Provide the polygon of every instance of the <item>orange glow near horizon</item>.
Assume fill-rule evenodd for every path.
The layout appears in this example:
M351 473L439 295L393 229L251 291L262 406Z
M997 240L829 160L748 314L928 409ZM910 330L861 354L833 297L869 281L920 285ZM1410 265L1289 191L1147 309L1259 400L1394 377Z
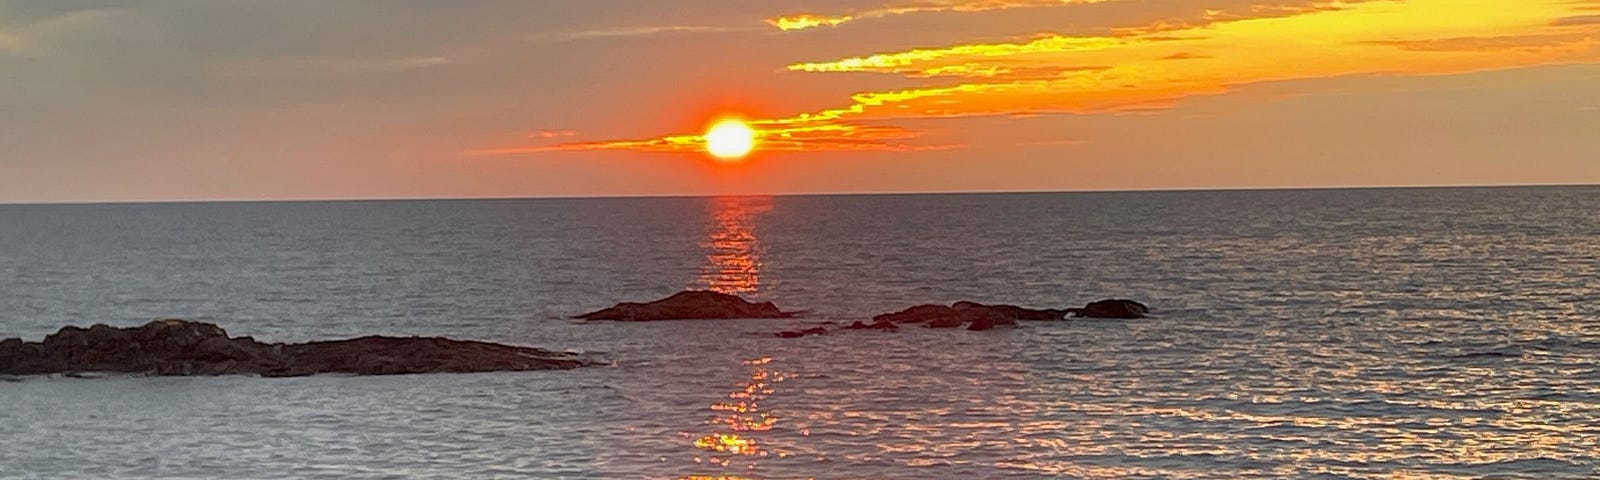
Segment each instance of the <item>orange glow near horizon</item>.
M858 92L838 106L783 117L746 119L750 140L766 152L914 151L964 147L961 143L932 138L936 131L893 124L916 119L1055 114L1095 115L1125 112L1162 113L1189 98L1230 94L1255 84L1366 75L1433 76L1548 65L1600 62L1600 22L1593 13L1600 2L1583 0L1282 0L1233 10L1217 9L1191 19L1161 19L1095 34L1043 33L1001 42L967 42L820 61L789 63L787 69L798 74L851 72L898 76L921 84L902 89ZM745 130L727 130L726 141L707 142L701 135L667 135L649 139L585 141L546 146L476 150L471 155L499 155L550 151L620 150L642 152L709 152L724 159L743 157ZM1079 8L1096 0L967 0L931 3L924 7L862 11L846 15L796 15L768 21L788 31L864 21L883 16L931 12L958 14L1010 8Z

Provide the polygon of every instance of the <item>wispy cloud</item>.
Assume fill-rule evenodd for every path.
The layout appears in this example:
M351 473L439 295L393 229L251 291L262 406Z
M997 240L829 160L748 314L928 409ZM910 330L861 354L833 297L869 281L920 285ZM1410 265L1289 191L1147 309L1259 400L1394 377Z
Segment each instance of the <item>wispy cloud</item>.
M417 56L413 57L408 57L382 62L387 66L402 68L429 68L443 66L453 62L450 58L442 56Z
M14 53L22 50L23 43L20 36L6 32L0 30L0 54Z
M1100 3L1119 0L930 0L902 5L890 6L837 14L799 13L770 18L765 21L770 25L784 31L799 30L821 27L833 27L852 21L918 13L953 12L977 12L1008 9L1052 7L1068 5Z
M1092 144L1092 141L1079 139L1069 139L1067 140L1051 140L1035 141L1021 142L1017 143L1018 146L1029 147L1043 147L1066 146L1076 146Z
M938 144L918 143L914 141L923 135L919 132L896 126L870 125L840 121L836 118L799 117L750 121L757 134L758 149L762 151L783 152L848 151L883 151L894 152L919 151L958 148L964 145L950 143ZM699 153L705 151L705 139L693 133L644 139L591 141L541 145L485 148L463 152L468 156L497 156L559 151L623 150L654 153Z
M664 25L658 26L617 27L546 34L530 37L531 41L546 42L559 42L651 36L679 34L699 34L736 32L753 30L746 27L731 27L700 25Z
M795 15L771 18L765 21L770 25L784 31L806 29L826 26L833 27L857 19L854 15L827 16L808 14L797 14Z
M1528 34L1473 36L1396 40L1378 40L1369 42L1376 45L1384 45L1406 50L1422 52L1482 52L1522 50L1527 51L1554 50L1566 50L1582 44L1595 44L1595 32L1569 32L1567 33L1534 33Z
M78 31L93 31L113 22L123 11L117 8L82 8L68 10L31 21L12 25L5 30L0 30L0 54L28 57L48 56L56 49L53 43ZM3 17L4 11L0 11L0 17Z
M563 138L576 136L577 132L570 130L538 130L527 135L531 138L546 139Z
M1582 26L1600 24L1600 14L1594 15L1582 15L1565 17L1557 19L1550 23L1554 26ZM1595 9L1600 9L1600 5L1596 5Z

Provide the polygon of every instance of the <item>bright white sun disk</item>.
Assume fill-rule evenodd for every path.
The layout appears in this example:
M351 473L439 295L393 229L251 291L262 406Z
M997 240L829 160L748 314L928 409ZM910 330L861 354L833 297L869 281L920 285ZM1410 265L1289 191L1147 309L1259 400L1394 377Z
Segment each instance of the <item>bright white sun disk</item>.
M746 123L737 119L724 119L713 124L704 135L707 152L717 159L729 161L743 158L750 153L754 146L756 132Z

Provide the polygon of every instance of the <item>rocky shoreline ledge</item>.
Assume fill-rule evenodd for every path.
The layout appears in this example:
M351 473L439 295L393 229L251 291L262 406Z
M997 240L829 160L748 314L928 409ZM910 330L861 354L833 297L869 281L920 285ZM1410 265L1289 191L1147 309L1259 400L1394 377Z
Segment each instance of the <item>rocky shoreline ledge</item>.
M379 375L571 369L592 364L572 354L525 347L433 337L396 337L370 336L351 339L293 344L261 343L250 337L231 337L216 324L179 320L157 320L139 327L119 328L99 324L88 328L66 327L38 342L26 342L16 337L0 341L0 374L12 376L104 372L167 376L256 375L264 377L290 377L329 373Z
M875 315L871 324L856 320L842 330L861 330L898 331L900 325L920 324L926 328L962 328L973 331L991 330L1000 327L1016 327L1019 321L1064 321L1068 316L1107 319L1131 319L1144 318L1149 312L1149 308L1143 304L1135 301L1122 299L1109 299L1093 302L1082 308L1052 309L1033 309L1010 305L988 305L967 301L957 302L949 306L937 305L918 305L896 312ZM815 327L801 330L782 331L775 334L783 338L795 338L813 335L822 335L830 332L824 327Z
M573 354L526 347L434 337L399 337L369 336L351 339L290 344L259 342L250 337L231 337L216 324L181 320L157 320L139 327L119 328L101 324L86 328L67 326L35 343L11 337L0 342L0 375L11 376L105 372L165 376L254 375L265 377L288 377L332 373L379 375L571 369L594 364ZM977 331L1016 326L1019 321L1058 321L1073 317L1128 319L1144 318L1150 309L1133 300L1109 299L1091 303L1082 308L1037 309L963 301L950 305L920 305L896 312L877 315L870 324L857 321L839 330L897 331L901 325L921 325L926 328L962 328ZM676 320L792 318L804 312L783 311L771 302L753 303L735 295L706 291L684 291L653 302L627 303L573 317L577 319L632 322ZM830 333L830 328L818 327L776 333L778 337L793 338Z
M949 306L937 305L920 305L896 312L875 315L871 324L857 321L841 329L846 330L898 331L898 325L920 324L928 328L961 328L977 331L1016 326L1018 321L1057 321L1072 317L1111 319L1143 319L1150 311L1147 306L1136 301L1123 299L1107 299L1090 303L1080 308L1050 309L1033 309L1009 305L988 305L967 301L957 302ZM574 320L639 322L648 321L747 319L775 319L792 318L804 312L781 311L773 302L750 302L738 296L719 292L690 290L679 292L663 299L647 302L623 302L608 308L575 316ZM824 325L810 328L776 332L776 337L795 338L830 333Z

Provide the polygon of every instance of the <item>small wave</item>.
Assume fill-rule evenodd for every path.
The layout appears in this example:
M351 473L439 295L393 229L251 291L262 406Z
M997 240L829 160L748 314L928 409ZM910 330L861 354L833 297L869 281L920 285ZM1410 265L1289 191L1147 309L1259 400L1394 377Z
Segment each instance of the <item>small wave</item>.
M1461 465L1476 474L1489 473L1503 474L1512 473L1524 475L1555 475L1592 474L1596 472L1590 467L1581 463L1546 457L1534 457L1511 459L1466 465Z
M1449 355L1448 358L1463 359L1490 359L1513 358L1518 358L1522 356L1522 350L1519 348L1495 351L1465 352Z

